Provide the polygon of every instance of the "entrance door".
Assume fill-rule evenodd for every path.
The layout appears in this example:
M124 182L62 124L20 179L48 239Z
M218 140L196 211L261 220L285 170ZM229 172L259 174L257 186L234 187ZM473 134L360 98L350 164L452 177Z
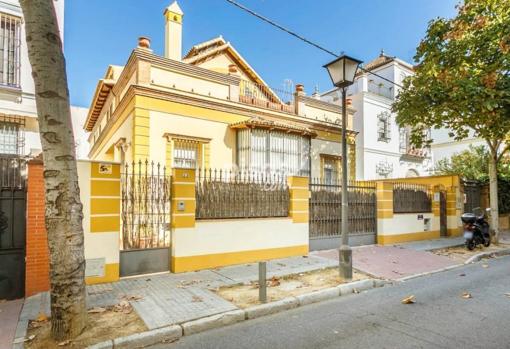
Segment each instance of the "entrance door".
M24 297L25 283L25 244L26 238L25 234L26 223L25 219L26 215L26 196L24 172L25 162L20 159L6 158L0 158L0 299L15 299Z
M447 207L446 192L440 192L440 236L442 237L446 237L447 235Z

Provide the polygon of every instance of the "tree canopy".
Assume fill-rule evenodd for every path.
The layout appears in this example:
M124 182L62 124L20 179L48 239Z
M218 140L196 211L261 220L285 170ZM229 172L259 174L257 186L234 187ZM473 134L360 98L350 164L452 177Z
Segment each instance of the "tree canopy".
M419 45L414 59L417 63L415 74L404 81L404 86L393 106L399 124L413 126L412 139L413 144L421 145L424 140L422 136L424 128L450 128L453 139L460 140L467 137L470 129L474 130L475 135L487 141L490 148L496 147L496 151L508 136L510 129L510 0L465 0L463 4L458 6L458 16L452 19L438 18L430 22L426 35Z
M489 169L488 164L490 155L487 147L482 145L476 146L470 145L469 149L456 153L449 158L439 160L435 165L435 174L458 174L462 179L469 180L474 180L482 182L488 182L489 178ZM510 159L505 157L498 163L498 170L499 178L502 179L510 180Z

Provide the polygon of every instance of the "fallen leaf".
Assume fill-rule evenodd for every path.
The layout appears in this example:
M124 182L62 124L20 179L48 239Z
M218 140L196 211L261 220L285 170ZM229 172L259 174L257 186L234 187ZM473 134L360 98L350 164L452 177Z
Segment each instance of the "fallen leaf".
M466 292L464 292L461 297L465 299L469 299L473 297L472 296L470 293Z
M201 297L197 296L194 295L192 298L192 302L203 302L203 299Z
M276 276L273 276L270 281L270 282L269 286L271 287L275 287L280 285L281 284L279 280Z
M100 307L95 307L93 308L88 310L88 313L102 313L106 311L106 308Z
M504 295L509 298L510 298L510 293L505 293Z
M70 344L71 341L70 340L66 340L57 344L59 346L65 346L69 344Z
M353 291L353 293L358 294L360 293L358 289L354 288Z
M488 268L490 266L487 264L482 264L483 269L484 268Z
M411 295L401 300L402 304L412 304L416 302L415 297L414 295Z
M466 276L466 274L464 273L463 273L458 276L464 277L462 276Z
M26 337L26 341L30 341L34 339L36 336L37 335L30 335L27 339Z

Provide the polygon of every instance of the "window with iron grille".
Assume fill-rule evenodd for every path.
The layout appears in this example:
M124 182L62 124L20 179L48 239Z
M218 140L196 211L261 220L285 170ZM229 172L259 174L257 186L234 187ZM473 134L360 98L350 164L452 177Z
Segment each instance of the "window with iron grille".
M197 168L198 156L199 151L198 150L199 144L198 142L183 140L174 140L173 159L173 168Z
M329 185L338 184L340 179L341 169L341 158L336 156L321 154L322 174L322 178L324 183Z
M20 44L21 18L12 16L0 12L0 84L16 87L20 87Z
M238 165L241 170L246 171L254 171L258 173L276 173L290 175L297 175L308 176L310 163L310 141L309 137L284 132L261 129L244 129L237 132L237 149Z
M391 141L391 118L389 113L388 112L384 112L378 115L378 141L387 142Z
M7 116L3 115L5 116L0 117L0 154L5 155L22 155L24 151L24 118Z

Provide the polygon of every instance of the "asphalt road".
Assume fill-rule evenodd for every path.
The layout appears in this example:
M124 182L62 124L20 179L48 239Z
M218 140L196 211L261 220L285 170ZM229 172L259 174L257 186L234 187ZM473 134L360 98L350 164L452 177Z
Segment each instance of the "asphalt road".
M510 348L510 298L504 294L510 292L510 257L504 257L474 264L449 271L410 280L401 284L377 289L291 310L271 316L243 322L235 325L183 338L174 343L158 345L151 348L168 348L172 349L229 348L241 349L276 348L437 348ZM409 295L416 295L416 304L402 305L400 300ZM465 299L461 297L464 292L470 292L473 298ZM489 264L485 269L482 264Z

